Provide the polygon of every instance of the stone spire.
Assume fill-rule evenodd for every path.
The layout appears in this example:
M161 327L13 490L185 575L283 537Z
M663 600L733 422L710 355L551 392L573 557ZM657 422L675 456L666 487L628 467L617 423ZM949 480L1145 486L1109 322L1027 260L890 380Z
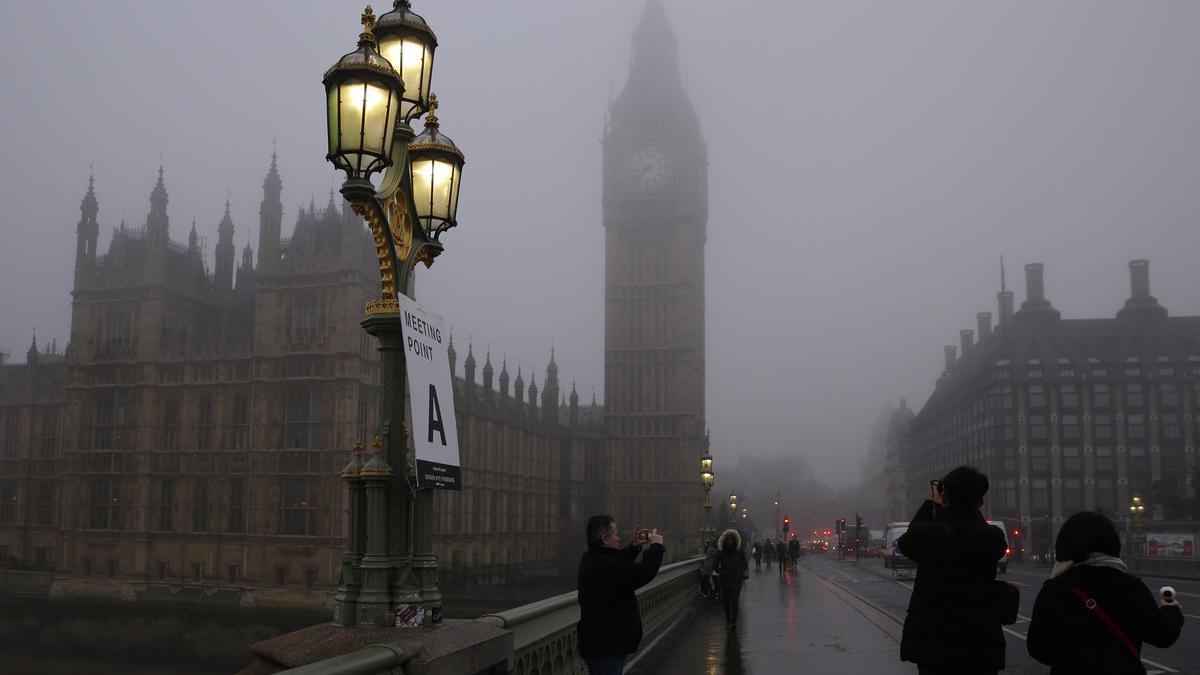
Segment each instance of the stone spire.
M507 368L506 357L502 361L502 367L499 375L500 395L502 399L507 399L509 395L509 384L510 378Z
M165 186L164 167L160 164L157 180L150 197L150 209L146 222L147 239L157 245L165 247L168 241L169 233L169 219L167 213L167 207L169 199Z
M531 374L530 383L528 390L528 404L531 412L536 413L538 393L535 376Z
M482 371L483 377L483 390L484 396L490 398L493 390L493 383L494 369L490 360L490 347L486 353L484 366Z
M464 361L465 376L467 384L468 390L474 389L475 381L476 361L473 355L473 345L469 340L468 353Z
M189 247L189 252L199 255L199 242L195 220L193 219L191 228L188 239Z
M94 174L90 174L87 191L81 202L80 209L81 215L77 228L77 245L76 260L77 272L86 272L91 270L95 261L99 227L97 218L98 214L98 202L94 188Z
M26 355L26 363L30 366L37 366L39 362L39 352L36 340L36 332L34 332L32 337L31 344Z
M524 381L520 364L518 364L518 372L514 384L514 398L519 408L523 406L525 390Z
M263 182L263 198L260 205L259 254L259 268L265 268L277 262L280 256L280 241L283 210L281 199L282 185L277 166L277 153L273 150L269 169Z
M449 337L447 351L452 381L455 374L457 363L457 354L454 345L453 336L452 333Z
M215 251L215 276L216 288L218 292L227 293L232 291L235 254L234 235L234 225L231 218L231 207L229 199L226 199L224 215L218 226L218 240Z

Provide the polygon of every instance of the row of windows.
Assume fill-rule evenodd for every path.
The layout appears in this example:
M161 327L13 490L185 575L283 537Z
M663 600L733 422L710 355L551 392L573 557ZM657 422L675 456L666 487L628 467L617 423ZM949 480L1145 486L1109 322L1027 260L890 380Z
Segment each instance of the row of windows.
M236 390L230 398L226 425L217 425L215 419L215 402L212 393L200 393L196 400L195 424L181 425L180 398L174 391L164 395L161 407L161 447L166 450L177 450L185 445L185 434L190 449L209 450L221 447L241 450L250 448L251 416L249 394L244 390ZM284 403L284 448L306 448L333 447L330 401L320 396L320 388L311 386L291 386L286 389ZM134 435L126 429L138 425L134 413L136 402L117 392L108 392L98 396L95 403L91 434L93 450L126 450ZM369 396L361 396L357 413L357 438L366 440L371 436L374 407ZM57 439L42 442L52 452Z
M198 532L209 532L217 528L226 533L237 534L246 533L247 503L246 481L242 478L230 478L226 489L219 495L211 487L207 479L190 480L190 506L185 510L176 491L178 480L164 477L152 486L148 514L148 528L160 531L184 530ZM279 535L317 535L319 478L289 478L281 484ZM95 477L90 480L88 528L122 530L122 500L120 479L115 477ZM186 512L190 519L181 521L176 517ZM218 523L215 516L223 516Z
M50 526L55 524L57 487L53 479L37 479L29 482L31 492L30 496L30 504L32 511L28 520L34 525ZM16 480L3 478L0 482L0 525L8 525L15 524L17 520L17 509L19 500Z
M42 458L53 458L58 442L59 409L55 408L38 409L34 414L34 425L40 432L34 440L37 448L37 455ZM0 458L18 458L21 454L21 433L22 411L16 407L0 413Z

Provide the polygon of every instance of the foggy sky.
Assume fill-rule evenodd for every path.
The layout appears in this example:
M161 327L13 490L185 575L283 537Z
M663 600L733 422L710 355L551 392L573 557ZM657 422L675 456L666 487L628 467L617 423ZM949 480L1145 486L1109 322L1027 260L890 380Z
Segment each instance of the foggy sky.
M983 311L994 311L1001 253L1019 304L1024 297L1022 263L1045 262L1047 296L1066 318L1113 316L1128 296L1127 260L1150 257L1153 292L1174 316L1200 314L1197 216L1200 212L1200 3L912 3L668 2L687 85L709 146L710 212L707 249L708 413L721 493L721 464L743 455L807 454L815 476L837 486L855 480L874 417L885 402L905 395L915 409L926 399L941 368L942 350ZM193 217L211 252L229 193L239 252L248 238L256 249L261 184L276 140L284 189L284 235L289 237L298 207L326 203L335 175L325 160L322 71L355 46L360 2L38 2L8 2L0 31L5 159L0 166L0 345L22 361L35 325L40 341L66 342L78 206L94 161L103 254L121 217L141 228L162 152L173 239L185 242ZM414 0L440 38L433 79L443 128L467 153L458 228L443 236L447 251L419 282L418 298L453 324L462 360L469 335L481 364L485 348L541 379L552 342L567 389L576 380L583 402L603 393L603 233L600 208L601 136L607 104L628 75L631 34L644 0L610 2Z

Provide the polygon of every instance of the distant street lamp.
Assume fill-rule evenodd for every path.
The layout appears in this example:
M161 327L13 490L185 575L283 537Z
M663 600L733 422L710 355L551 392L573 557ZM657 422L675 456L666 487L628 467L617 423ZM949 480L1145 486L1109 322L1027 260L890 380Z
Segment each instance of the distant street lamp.
M715 481L715 475L713 471L713 459L710 452L709 435L707 432L705 449L701 459L701 482L704 489L704 500L702 505L704 510L704 518L700 533L701 537L701 550L703 550L707 541L711 538L710 513L713 506L710 499L710 493Z
M427 623L441 622L442 597L438 585L438 564L432 548L433 491L415 486L415 469L409 466L405 425L405 365L398 295L410 295L410 278L417 262L430 266L443 249L438 237L455 224L464 155L451 140L441 133L436 115L437 101L430 88L436 38L424 19L412 12L409 0L395 0L391 11L376 19L370 6L363 12L358 48L342 57L325 72L328 143L327 159L347 175L340 193L370 227L379 260L381 296L367 304L363 328L380 341L380 402L379 433L372 444L372 456L363 463L361 441L353 460L341 473L349 488L347 548L342 560L341 581L335 598L334 623L345 626L384 626L393 624L396 607L407 605L423 606ZM417 137L408 122L428 112L423 133ZM377 189L371 177L381 173Z
M737 496L736 492L731 491L729 498L729 504L731 511L736 513L737 507Z
M1134 530L1133 541L1135 553L1140 556L1143 555L1143 550L1144 536L1142 533L1142 517L1146 508L1141 497L1135 495L1132 498L1129 510L1132 517L1132 525Z

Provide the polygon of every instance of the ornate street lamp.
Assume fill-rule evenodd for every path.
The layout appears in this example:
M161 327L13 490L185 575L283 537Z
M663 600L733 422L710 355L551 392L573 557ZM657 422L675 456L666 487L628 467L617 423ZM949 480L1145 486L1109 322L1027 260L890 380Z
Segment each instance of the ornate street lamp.
M357 49L345 55L326 71L323 80L326 89L328 130L328 152L326 158L339 169L346 172L348 181L368 181L371 175L392 165L393 155L393 142L403 85L399 76L388 61L378 53L372 29L374 17L369 6L361 17L363 28Z
M748 516L748 507L742 507L741 510L741 515L742 519L746 519Z
M380 16L375 26L375 33L381 55L388 60L403 81L403 92L400 107L400 120L407 122L430 109L431 98L431 80L434 55L437 45L436 36L422 17L411 10L411 2L407 0L395 0L391 11Z
M396 608L406 604L424 607L427 622L440 623L442 602L432 541L433 491L415 486L415 472L407 455L404 388L405 358L398 295L409 294L411 273L418 261L429 267L443 249L437 237L455 223L464 153L441 132L436 115L430 115L422 135L416 138L408 121L437 106L430 90L435 37L422 18L411 12L407 0L401 0L377 22L369 5L364 12L358 49L342 57L325 74L329 146L327 159L348 176L340 190L352 209L368 223L378 255L381 295L367 304L363 328L380 341L380 427L369 463L356 458L341 474L350 491L350 527L333 618L336 625L391 626ZM383 170L377 189L371 176Z
M729 505L732 511L736 513L737 507L737 495L735 491L731 491L729 498Z

